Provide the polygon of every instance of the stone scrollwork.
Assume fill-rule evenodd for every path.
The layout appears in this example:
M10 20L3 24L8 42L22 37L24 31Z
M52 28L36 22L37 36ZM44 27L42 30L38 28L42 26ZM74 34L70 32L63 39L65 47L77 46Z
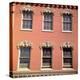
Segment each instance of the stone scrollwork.
M71 11L68 9L64 10L62 13L61 11L61 17L63 14L72 15Z
M17 48L24 47L31 47L32 45L33 44L29 41L23 40L25 41L22 41L17 44Z
M72 44L69 42L65 42L61 45L61 49L64 48L73 48Z
M48 7L44 9L43 12L44 13L52 13L52 11L50 7Z
M40 48L45 47L53 47L51 43L48 41L41 43Z

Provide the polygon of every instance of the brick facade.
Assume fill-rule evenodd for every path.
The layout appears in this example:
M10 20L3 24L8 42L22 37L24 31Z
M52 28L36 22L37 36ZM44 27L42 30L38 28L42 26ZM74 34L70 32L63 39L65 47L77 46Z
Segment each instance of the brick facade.
M33 3L15 2L11 2L10 5L10 76L13 77L21 77L30 76L34 76L45 75L43 76L50 75L66 74L70 74L77 73L78 69L78 7L73 5L65 5L51 4ZM18 66L19 62L19 49L18 47L23 41L22 45L24 45L25 41L29 43L30 42L31 49L30 58L30 66L29 70L20 70ZM45 69L47 70L42 70L41 65L41 54L42 44L46 44L50 45L48 44L49 42L52 47L52 66L51 70ZM63 55L62 53L63 49L62 49L66 42L69 46L68 42L72 48L72 67L73 68L63 69ZM21 29L22 23L22 10L28 10L26 9L33 11L32 29L33 30L23 30ZM43 12L49 12L50 10L53 14L53 30L51 31L44 31L42 30L43 24ZM62 29L63 24L62 22L62 18L64 13L67 14L72 14L72 31L70 32L63 32Z

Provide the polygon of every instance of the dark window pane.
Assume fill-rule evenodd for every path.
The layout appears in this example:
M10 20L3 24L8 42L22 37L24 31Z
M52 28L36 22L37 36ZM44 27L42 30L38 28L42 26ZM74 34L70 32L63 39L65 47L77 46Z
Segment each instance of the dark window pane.
M32 29L32 21L30 20L23 20L23 28Z
M65 56L72 57L72 49L68 48L64 48L63 51L64 54L62 55Z
M32 18L32 12L27 11L23 11L23 18L29 20L33 19Z
M43 63L51 63L51 58L43 58Z
M52 56L52 53L51 48L43 48L43 56Z
M29 57L30 55L30 48L22 47L20 49L21 54L19 55L22 57Z
M50 59L48 58L44 58L43 61L43 66L46 66L46 68L49 67L51 67L52 62L51 61L51 57Z
M67 65L72 65L72 59L70 58L64 58L64 64Z
M29 63L29 58L20 58L20 63L25 63L25 64Z

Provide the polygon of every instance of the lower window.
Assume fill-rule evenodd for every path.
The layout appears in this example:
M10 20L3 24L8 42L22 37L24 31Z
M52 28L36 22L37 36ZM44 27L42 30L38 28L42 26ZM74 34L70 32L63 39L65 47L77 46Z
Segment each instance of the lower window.
M20 47L20 54L19 63L19 67L22 68L29 68L30 64L30 48L28 47Z
M52 48L42 48L43 53L42 56L42 68L51 68L52 66Z
M63 48L63 67L66 68L72 68L72 48Z

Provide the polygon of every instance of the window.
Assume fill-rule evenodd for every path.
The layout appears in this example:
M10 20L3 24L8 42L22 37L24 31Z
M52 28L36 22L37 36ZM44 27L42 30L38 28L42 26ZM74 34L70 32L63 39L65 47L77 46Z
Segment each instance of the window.
M22 28L25 29L29 30L32 29L32 11L25 11L24 9L23 14L23 23Z
M30 62L30 48L28 47L20 47L20 55L19 62L20 60L19 67L22 68L29 68L30 64L29 66Z
M63 67L66 68L72 68L72 48L63 48Z
M63 14L63 31L72 31L72 15L70 14Z
M43 52L42 61L42 68L51 68L52 66L52 48L42 48Z
M54 30L53 29L53 14L48 12L45 12L44 15L44 26L43 30L48 31Z

